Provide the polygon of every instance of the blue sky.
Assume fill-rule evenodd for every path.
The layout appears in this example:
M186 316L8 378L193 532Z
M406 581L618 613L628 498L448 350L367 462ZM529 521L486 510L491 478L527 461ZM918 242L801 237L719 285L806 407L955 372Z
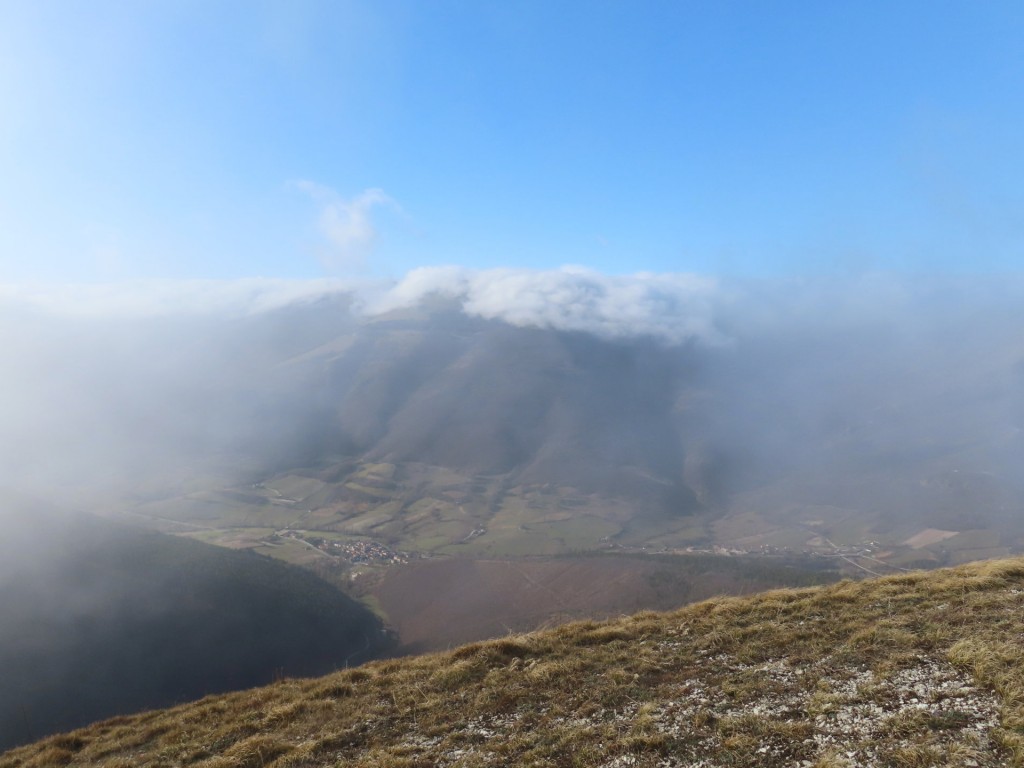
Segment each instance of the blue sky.
M862 273L868 271L1020 271L1024 258L1024 8L1019 2L397 2L225 2L217 0L154 2L0 0L0 282L203 278L360 276L397 277L422 264L547 269L570 263L613 275L643 271L741 275Z

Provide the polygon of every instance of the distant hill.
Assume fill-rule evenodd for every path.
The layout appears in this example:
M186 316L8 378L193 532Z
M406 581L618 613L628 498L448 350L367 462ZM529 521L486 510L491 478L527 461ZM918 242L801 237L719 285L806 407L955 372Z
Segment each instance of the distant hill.
M1024 631L1024 562L1019 558L815 588L776 591L749 598L720 598L664 614L645 613L605 623L587 622L465 646L448 653L373 663L313 680L284 680L263 688L213 697L167 710L117 718L0 755L0 768L52 765L215 766L452 766L505 765L696 768L702 766L853 768L860 766L949 766L987 768L1024 765L1021 635Z
M372 658L388 645L379 622L370 612L309 572L251 553L232 551L178 538L134 530L86 516L63 516L22 505L15 516L7 505L0 547L0 746L5 747L105 717L173 704L213 693L267 683L279 676L319 674Z
M1024 454L1023 369L1017 344L995 333L982 344L937 325L913 337L887 332L884 326L745 328L732 345L668 344L652 338L615 339L468 317L455 304L442 301L357 321L337 307L289 307L276 327L272 314L238 324L230 337L235 364L217 375L214 350L226 341L199 339L194 355L209 389L183 399L202 404L204 440L231 435L229 448L192 451L187 467L170 455L148 462L119 485L118 509L172 531L218 540L214 528L277 556L290 546L265 545L266 529L297 529L368 538L396 549L438 555L493 557L560 554L608 549L663 551L722 548L754 554L871 556L857 565L874 572L879 559L904 567L947 564L1024 552L1024 486L1018 468ZM919 545L921 532L931 528L950 536Z
M1024 357L1014 329L1018 302L962 300L927 293L889 312L837 306L802 314L795 289L732 312L722 308L720 343L559 330L539 320L519 325L469 314L459 300L433 296L381 315L352 314L352 298L338 296L232 317L153 317L131 323L80 319L25 326L33 344L12 364L9 385L19 404L2 422L0 476L105 512L112 509L215 528L297 528L365 536L399 549L470 556L543 555L619 546L675 549L716 545L744 551L827 552L850 547L892 552L899 564L947 563L1024 551L1024 484L1018 470L1024 457ZM965 540L893 552L928 528L961 535L990 530L995 538L973 547ZM63 376L48 374L59 359Z
M606 339L591 334L512 325L465 316L456 305L438 302L415 311L396 312L340 330L334 338L284 360L273 371L285 394L303 393L307 418L283 433L294 440L277 443L279 469L325 466L337 457L401 465L412 463L445 468L466 476L503 477L503 487L557 485L604 498L625 499L641 516L719 514L740 506L759 512L779 502L806 508L831 504L890 527L929 521L932 527L962 530L970 523L1024 532L1017 523L1024 496L1015 468L1024 451L1023 360L1017 343L993 327L958 334L937 324L914 335L887 332L885 325L847 328L792 327L777 335L755 327L744 329L734 344L717 347L691 343L671 346L652 338Z
M586 310L587 301L539 300L523 322L476 314L464 300L433 295L379 314L351 311L359 297L330 296L263 311L117 319L42 317L16 328L0 420L0 476L86 509L200 541L254 551L308 567L371 598L379 578L379 605L395 627L417 626L421 647L470 639L451 622L433 638L424 631L460 609L458 624L490 633L643 607L663 607L667 590L647 589L644 564L622 574L621 596L648 595L648 604L603 602L612 590L564 599L556 588L511 617L497 610L511 586L528 582L512 560L601 553L623 556L727 556L833 564L845 574L872 575L1024 553L1024 357L1017 330L1020 302L983 291L958 303L940 289L895 304L802 306L800 288L785 284L745 306L716 308L715 337L603 332L600 325L551 324L543 312ZM449 603L468 593L449 572L473 572L473 566L434 564L448 557L484 561L472 600ZM710 574L698 574L681 590L705 597ZM415 579L418 605L388 587ZM466 607L477 600L489 608L478 615Z
M403 499L416 499L417 485L403 482L408 464L440 467L470 478L501 479L474 496L481 503L495 503L495 494L517 489L569 488L580 512L625 502L637 526L672 527L664 518L774 515L757 532L799 528L804 520L824 519L825 530L840 534L853 517L865 536L907 537L927 527L958 531L981 527L1005 533L1005 546L1024 544L1024 487L1015 468L1024 454L1023 360L1018 345L993 329L983 343L965 330L961 337L938 325L913 337L879 328L788 328L785 336L749 327L732 346L710 347L694 343L671 346L646 337L611 341L590 334L524 327L470 317L442 302L414 311L395 312L344 330L334 339L286 360L274 372L288 392L303 391L307 427L282 430L291 440L277 443L276 469L322 469L344 458L360 469L381 461L396 465ZM736 540L732 525L710 537Z

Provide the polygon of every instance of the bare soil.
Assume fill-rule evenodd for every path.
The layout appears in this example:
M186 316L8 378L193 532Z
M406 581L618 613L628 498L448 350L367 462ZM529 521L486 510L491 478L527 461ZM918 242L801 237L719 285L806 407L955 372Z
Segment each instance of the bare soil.
M370 592L399 636L402 652L412 653L447 649L461 644L554 626L571 620L612 618L646 610L667 610L718 595L744 595L774 587L828 581L828 573L809 574L793 569L764 567L764 560L750 566L726 558L696 557L584 556L577 557L486 560L458 559L416 561L388 569Z

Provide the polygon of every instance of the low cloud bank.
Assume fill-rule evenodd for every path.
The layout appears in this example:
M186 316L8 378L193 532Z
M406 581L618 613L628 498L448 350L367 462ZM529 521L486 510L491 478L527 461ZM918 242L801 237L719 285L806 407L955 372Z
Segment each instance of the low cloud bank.
M515 346L491 347L487 333L465 342L476 331L505 324L609 341L616 350L647 350L587 367L581 345L539 335L521 337L536 367L545 359L608 387L608 366L646 359L649 370L672 371L690 436L699 433L702 443L797 463L814 461L837 445L835 467L856 451L862 457L957 450L979 456L976 466L1009 466L1024 453L1024 345L1019 334L1024 282L1019 278L954 278L871 275L852 280L727 281L690 274L609 276L573 266L551 271L434 267L414 270L399 281L269 280L162 282L81 286L0 286L0 345L5 355L0 402L0 484L30 490L134 482L144 474L189 477L203 461L232 460L238 451L265 447L261 461L309 460L329 440L343 418L362 419L352 434L386 428L391 412L420 388L440 387L439 365L456 365L461 353L502 372L527 363ZM456 335L430 322L431 307L460 307L465 325ZM372 321L415 307L427 308L393 336ZM508 403L529 404L552 394L512 393L505 375ZM621 386L644 375L640 366L635 373L616 371ZM491 383L463 382L488 391Z
M8 331L19 316L107 320L248 317L327 300L344 299L356 320L419 306L436 296L456 303L467 316L506 322L514 326L587 333L606 340L646 338L670 345L695 341L707 346L726 346L745 336L789 332L795 329L838 329L888 325L894 333L928 332L955 320L1003 322L998 317L1016 310L1024 299L1024 275L977 278L871 274L852 279L723 280L703 274L640 274L611 276L576 266L544 271L517 269L475 270L453 266L416 268L398 281L338 279L294 280L255 278L235 280L147 281L105 284L0 284L0 313L8 317Z
M340 294L352 294L364 289L364 284L330 279L294 280L249 278L236 280L158 280L87 284L0 284L0 312L25 312L39 316L124 319L218 315L253 315Z
M549 271L502 269L477 271L453 267L429 267L412 271L396 285L365 306L368 312L377 313L418 304L427 296L440 295L459 300L465 313L471 316L503 321L516 326L590 333L606 339L650 337L669 343L681 343L695 338L709 344L722 344L727 338L715 327L715 310L724 293L714 278L685 274L640 274L624 276L609 276L578 267Z
M716 326L716 314L730 293L714 278L688 274L645 274L610 276L573 266L551 271L500 269L479 271L455 267L429 267L414 270L397 282L365 280L278 280L257 278L231 281L143 281L127 283L80 285L0 285L0 313L30 312L42 316L115 319L254 315L328 298L349 297L356 316L371 317L417 306L426 299L438 296L457 301L468 316L503 321L516 326L589 333L607 339L650 337L672 345L695 339L712 345L724 343L728 339Z

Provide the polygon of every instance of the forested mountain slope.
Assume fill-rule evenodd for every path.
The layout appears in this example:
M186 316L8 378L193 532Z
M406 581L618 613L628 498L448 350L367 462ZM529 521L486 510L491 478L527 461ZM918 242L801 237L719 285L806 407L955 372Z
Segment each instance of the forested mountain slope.
M379 621L365 608L309 572L252 553L232 551L174 537L138 531L86 516L69 516L24 510L7 524L0 545L0 746L7 747L104 717L187 701L206 694L261 685L281 676L320 674L374 657L388 645Z

